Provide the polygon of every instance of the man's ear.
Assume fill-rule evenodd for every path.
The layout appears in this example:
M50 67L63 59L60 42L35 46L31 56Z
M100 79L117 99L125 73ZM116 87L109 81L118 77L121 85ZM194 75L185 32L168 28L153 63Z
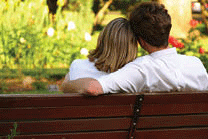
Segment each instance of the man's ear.
M139 39L139 43L142 48L144 48L145 45L146 47L146 41L144 41L140 36Z

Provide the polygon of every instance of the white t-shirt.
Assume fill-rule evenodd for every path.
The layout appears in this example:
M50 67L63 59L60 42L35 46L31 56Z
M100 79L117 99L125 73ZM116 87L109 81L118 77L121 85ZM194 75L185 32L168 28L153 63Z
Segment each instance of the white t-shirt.
M103 76L97 79L101 85L103 89L104 93L111 93L126 92L130 93L148 91L148 92L155 91L177 91L200 90L208 90L208 76L206 70L203 65L201 61L197 58L193 56L188 56L177 54L176 48L169 48L164 50L158 51L146 56L139 57L132 62L129 63L122 68L115 72L105 76Z
M102 71L100 71L95 67L94 62L90 62L89 59L84 59L86 60L80 59L76 59L78 60L74 60L71 65L70 68L69 76L70 80L75 80L81 78L92 78L96 79L104 75L110 74Z

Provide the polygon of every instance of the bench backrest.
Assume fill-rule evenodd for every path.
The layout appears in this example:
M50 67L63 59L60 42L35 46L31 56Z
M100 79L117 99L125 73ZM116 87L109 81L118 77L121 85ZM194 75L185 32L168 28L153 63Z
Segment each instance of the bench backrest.
M96 97L88 97L76 94L52 95L0 95L0 137L5 138L13 127L14 123L17 123L17 132L20 134L14 138L20 139L29 138L39 139L56 138L65 139L69 138L76 139L90 138L103 139L121 139L134 138L139 139L148 138L165 138L169 139L182 138L208 138L208 92L174 92L172 93L152 93L120 94L105 95Z

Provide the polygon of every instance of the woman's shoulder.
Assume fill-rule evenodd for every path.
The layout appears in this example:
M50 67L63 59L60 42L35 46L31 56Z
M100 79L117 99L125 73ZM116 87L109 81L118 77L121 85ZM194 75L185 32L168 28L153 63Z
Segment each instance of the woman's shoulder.
M78 64L83 64L91 62L87 59L77 59L73 61L71 65Z
M94 63L89 61L89 59L77 59L73 61L70 67L76 67L81 65L82 67L85 66L93 66L94 64Z

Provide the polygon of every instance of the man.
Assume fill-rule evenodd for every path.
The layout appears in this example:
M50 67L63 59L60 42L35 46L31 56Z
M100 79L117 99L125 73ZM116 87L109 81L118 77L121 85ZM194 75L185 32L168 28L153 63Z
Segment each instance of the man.
M67 93L70 92L75 92L87 94L92 95L97 95L107 93L113 93L124 92L131 93L138 92L175 91L204 90L208 90L208 76L206 70L201 61L197 58L192 56L178 55L175 48L168 48L168 40L171 27L171 18L167 11L164 7L164 5L154 2L145 2L136 7L133 11L130 16L130 20L131 27L138 41L143 49L147 51L150 54L139 58L129 63L119 70L115 72L97 79L87 78L80 79L72 81L68 81L63 83L63 92Z

